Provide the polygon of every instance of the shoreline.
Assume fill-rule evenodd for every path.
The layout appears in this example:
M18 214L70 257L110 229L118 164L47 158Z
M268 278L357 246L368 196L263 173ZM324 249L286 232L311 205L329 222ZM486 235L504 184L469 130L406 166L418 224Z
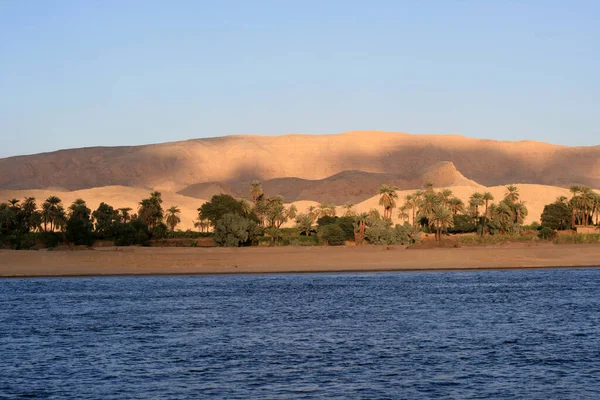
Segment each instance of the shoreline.
M317 247L235 248L153 248L129 247L74 251L26 251L0 250L0 278L119 276L163 276L204 275L306 273L408 272L427 271L432 272L567 268L600 268L600 244L555 245L551 244L529 245L514 243L506 245L465 247L448 249L407 249L401 246Z

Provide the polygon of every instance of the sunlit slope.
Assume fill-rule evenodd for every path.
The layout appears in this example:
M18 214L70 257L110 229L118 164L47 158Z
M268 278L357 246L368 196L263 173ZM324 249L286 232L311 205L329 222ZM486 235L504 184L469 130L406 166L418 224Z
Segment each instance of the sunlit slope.
M588 147L568 147L528 141L522 142L503 142L446 135L416 135L370 131L361 131L335 135L235 136L131 147L103 147L63 150L57 152L0 159L0 189L33 189L50 188L72 190L114 185L157 189L176 192L194 184L205 182L223 182L246 181L253 179L297 178L311 180L321 180L346 171L388 174L414 174L440 162L452 162L466 178L487 186L515 183L528 183L561 186L583 184L593 187L600 187L600 146Z

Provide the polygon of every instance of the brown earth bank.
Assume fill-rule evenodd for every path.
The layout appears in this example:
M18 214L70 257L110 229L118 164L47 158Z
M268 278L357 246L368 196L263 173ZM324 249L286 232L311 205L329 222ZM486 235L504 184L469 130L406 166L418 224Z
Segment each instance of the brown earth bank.
M400 246L316 247L244 248L152 248L132 247L122 248L110 247L79 251L22 251L0 250L0 277L131 275L228 274L373 271L462 270L539 268L564 267L600 267L600 245L554 245L545 244L512 244L500 246L424 249L406 249Z

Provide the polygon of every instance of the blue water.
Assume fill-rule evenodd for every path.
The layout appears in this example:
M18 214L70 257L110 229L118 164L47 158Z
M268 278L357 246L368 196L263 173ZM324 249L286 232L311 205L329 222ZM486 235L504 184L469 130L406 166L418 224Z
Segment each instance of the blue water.
M97 399L277 398L502 399L600 399L600 269L559 269L555 270L371 274L310 274L288 275L21 279L0 280L0 398Z

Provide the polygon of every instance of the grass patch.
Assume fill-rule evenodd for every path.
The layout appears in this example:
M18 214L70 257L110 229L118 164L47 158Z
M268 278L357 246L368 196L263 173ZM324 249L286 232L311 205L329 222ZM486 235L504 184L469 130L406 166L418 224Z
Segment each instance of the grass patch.
M600 234L573 234L571 235L560 235L553 240L553 244L589 244L600 243Z
M458 235L452 239L461 244L468 245L494 245L508 243L526 243L537 242L542 241L535 235L527 235L523 234L519 235L499 235L473 236L460 236Z

